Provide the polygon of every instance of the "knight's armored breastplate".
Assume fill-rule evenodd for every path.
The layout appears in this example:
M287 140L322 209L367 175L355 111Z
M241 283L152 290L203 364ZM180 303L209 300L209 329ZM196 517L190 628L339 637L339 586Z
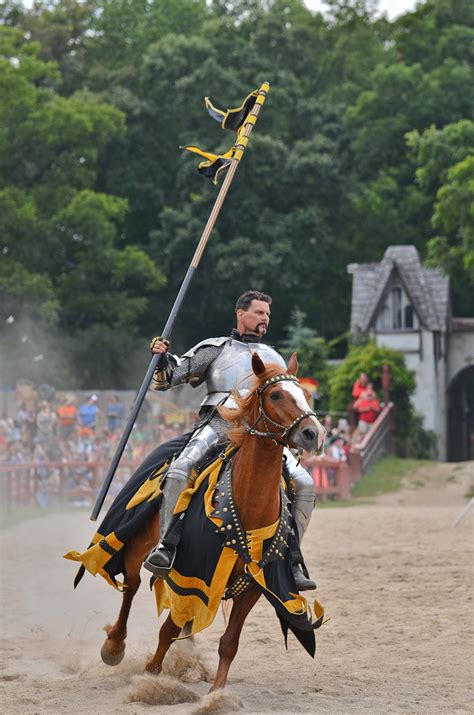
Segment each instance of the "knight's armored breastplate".
M230 338L225 344L220 354L212 364L206 374L206 381L208 393L200 406L212 406L226 400L226 407L232 407L230 395L231 390L236 389L243 394L249 389L254 377L251 361L253 352L257 352L265 364L276 363L286 370L286 365L280 354L270 346L260 343L248 343Z

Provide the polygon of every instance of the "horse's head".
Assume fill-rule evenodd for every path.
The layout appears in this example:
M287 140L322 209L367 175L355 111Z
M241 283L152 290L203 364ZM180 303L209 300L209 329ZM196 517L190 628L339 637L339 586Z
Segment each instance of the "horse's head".
M266 366L255 352L252 357L252 368L258 380L256 391L258 397L259 409L254 424L248 426L247 430L252 434L269 437L279 443L284 444L296 449L314 452L322 448L326 432L314 413L309 407L305 393L297 378L298 365L296 353L292 354L286 372Z

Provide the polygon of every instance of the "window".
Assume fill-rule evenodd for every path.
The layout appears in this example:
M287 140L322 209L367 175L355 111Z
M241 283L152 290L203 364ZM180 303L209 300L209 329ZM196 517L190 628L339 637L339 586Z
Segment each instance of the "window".
M393 287L391 293L392 317L392 329L398 329L402 328L402 291L400 287Z
M387 332L399 330L415 330L419 328L419 320L412 304L406 292L400 284L396 283L389 289L384 301L380 307L377 317L376 324L376 330L383 332Z

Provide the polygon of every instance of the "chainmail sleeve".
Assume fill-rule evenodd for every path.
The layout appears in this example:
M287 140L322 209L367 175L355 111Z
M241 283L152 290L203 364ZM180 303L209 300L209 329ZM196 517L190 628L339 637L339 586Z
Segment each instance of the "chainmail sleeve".
M154 390L163 391L178 385L188 383L195 388L204 381L207 370L212 363L217 357L221 351L223 346L217 346L209 345L198 348L193 355L180 358L171 354L167 353L168 362L165 368L155 371L152 380L152 387Z

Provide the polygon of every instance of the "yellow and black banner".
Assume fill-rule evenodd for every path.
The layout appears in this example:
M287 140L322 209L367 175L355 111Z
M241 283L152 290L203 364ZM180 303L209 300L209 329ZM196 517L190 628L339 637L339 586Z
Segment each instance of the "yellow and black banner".
M222 128L231 130L236 132L236 139L234 144L228 151L221 154L217 154L203 150L194 145L187 145L179 147L202 156L206 160L199 163L198 168L199 173L212 180L215 185L225 172L234 158L240 160L244 149L247 144L248 138L244 136L244 128L247 121L255 122L256 116L249 117L256 103L261 104L265 93L258 89L249 93L238 108L223 110L217 108L207 96L204 100L208 112L212 118L219 122Z

